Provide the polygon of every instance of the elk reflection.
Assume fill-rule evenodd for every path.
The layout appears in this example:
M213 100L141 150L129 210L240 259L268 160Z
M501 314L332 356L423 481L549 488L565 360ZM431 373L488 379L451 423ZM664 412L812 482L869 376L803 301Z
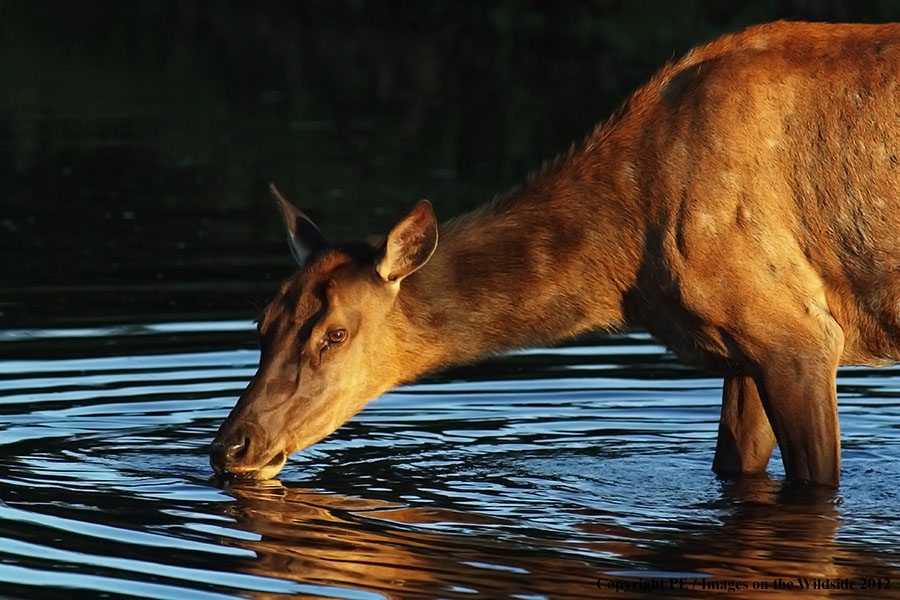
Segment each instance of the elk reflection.
M835 538L840 522L833 492L801 489L802 497L792 496L764 477L724 485L722 495L704 510L685 509L686 513L711 515L709 522L644 524L637 529L618 515L590 510L571 510L564 518L570 522L581 521L578 535L563 536L517 516L514 521L456 510L412 507L402 504L287 487L277 481L233 483L225 490L237 500L227 510L240 527L262 536L259 540L232 539L227 542L254 551L257 557L246 564L247 573L324 586L373 592L387 598L511 597L521 593L551 598L595 598L606 592L597 588L599 581L624 577L621 570L704 573L708 582L737 581L748 585L728 592L730 598L758 598L761 592L752 589L753 581L765 581L770 594L776 577L796 583L798 578L836 578L886 575L875 556L866 556L863 548L837 543ZM660 598L659 590L629 590L629 598ZM835 591L807 589L804 597L826 596ZM716 597L720 590L708 590L709 597ZM254 597L269 598L264 592Z
M837 532L841 524L838 498L832 488L800 486L773 481L766 474L723 482L722 495L708 506L711 511L697 511L698 506L689 508L692 514L706 513L720 516L720 523L679 524L677 533L667 540L656 537L649 543L626 543L618 548L622 556L642 561L651 567L703 574L707 578L690 581L686 595L743 599L769 598L772 593L791 591L805 598L825 598L848 593L820 587L823 582L848 579L856 583L852 597L865 597L867 592L860 592L862 578L891 577L890 569L876 553L868 554L865 547L838 542ZM586 532L603 535L611 533L607 528L590 524L583 527ZM658 598L659 592L637 597ZM630 539L639 542L642 537L631 533ZM618 536L627 536L629 532L618 532ZM650 548L641 552L637 547Z
M274 480L259 482L234 482L225 490L237 500L228 510L241 527L262 536L260 540L229 539L228 543L254 551L258 557L247 565L247 573L327 586L375 592L387 598L473 597L474 592L490 597L511 597L526 590L541 590L555 598L596 598L596 571L586 561L554 557L555 541L527 538L528 544L506 540L515 524L499 518L440 508L419 508L371 499L357 498L287 487ZM499 532L494 540L484 535L487 529ZM266 593L257 593L256 598L269 598Z

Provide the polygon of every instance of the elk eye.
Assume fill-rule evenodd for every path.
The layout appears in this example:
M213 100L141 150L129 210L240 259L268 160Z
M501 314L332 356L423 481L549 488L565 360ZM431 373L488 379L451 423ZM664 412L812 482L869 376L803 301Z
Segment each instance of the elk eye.
M331 344L339 344L345 341L347 333L345 329L335 329L327 332L327 341Z

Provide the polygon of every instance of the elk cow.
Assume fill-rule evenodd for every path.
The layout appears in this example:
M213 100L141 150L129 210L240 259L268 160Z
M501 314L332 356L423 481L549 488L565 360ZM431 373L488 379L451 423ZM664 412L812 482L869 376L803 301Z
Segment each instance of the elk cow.
M764 471L777 440L788 479L837 485L841 466L835 378L839 364L884 366L900 360L900 26L777 22L721 37L662 69L579 146L514 191L439 228L429 203L421 200L378 244L330 245L310 220L276 193L300 270L283 287L259 320L262 351L259 369L211 445L211 464L217 472L257 479L277 475L288 455L324 438L384 391L432 370L513 348L551 343L587 331L632 326L645 328L687 362L724 375L723 402L713 470L722 475Z

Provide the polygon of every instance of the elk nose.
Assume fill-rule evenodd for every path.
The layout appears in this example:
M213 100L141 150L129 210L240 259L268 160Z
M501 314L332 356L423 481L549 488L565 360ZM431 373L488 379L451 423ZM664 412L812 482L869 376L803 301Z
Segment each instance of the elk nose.
M213 441L210 447L210 463L214 470L219 473L227 472L229 466L241 460L247 453L250 443L249 437L244 435L240 435L234 438L228 438L222 439L218 437Z

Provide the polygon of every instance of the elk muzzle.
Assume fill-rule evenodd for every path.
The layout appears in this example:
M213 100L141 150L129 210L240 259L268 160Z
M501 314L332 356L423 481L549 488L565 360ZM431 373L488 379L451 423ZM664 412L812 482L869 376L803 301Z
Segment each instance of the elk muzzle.
M222 425L210 447L210 464L217 474L249 479L268 479L274 477L282 468L287 458L287 453L275 440L270 440L264 428L257 423L238 418L233 414Z

